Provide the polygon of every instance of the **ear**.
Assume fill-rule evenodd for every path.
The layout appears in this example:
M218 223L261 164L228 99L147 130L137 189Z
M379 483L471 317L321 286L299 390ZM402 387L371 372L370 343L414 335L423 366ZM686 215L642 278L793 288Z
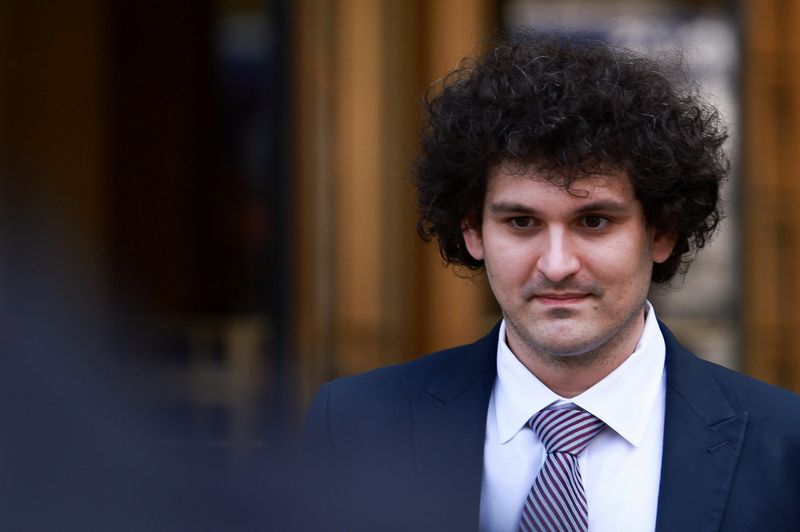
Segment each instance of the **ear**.
M477 261L483 260L484 254L482 234L480 228L476 226L475 220L470 221L465 219L462 223L462 233L466 247L470 255Z
M652 243L651 247L653 262L658 263L662 263L668 259L672 253L678 236L672 232L653 230Z

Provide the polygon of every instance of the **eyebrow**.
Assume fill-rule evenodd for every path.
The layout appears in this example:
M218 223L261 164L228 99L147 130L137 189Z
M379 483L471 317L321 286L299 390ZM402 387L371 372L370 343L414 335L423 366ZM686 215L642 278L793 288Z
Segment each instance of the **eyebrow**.
M623 213L630 211L630 204L609 200L599 200L594 202L588 203L580 206L574 211L578 214L590 212ZM537 213L537 209L521 203L500 201L492 203L488 206L488 211L492 214L498 215L516 213Z

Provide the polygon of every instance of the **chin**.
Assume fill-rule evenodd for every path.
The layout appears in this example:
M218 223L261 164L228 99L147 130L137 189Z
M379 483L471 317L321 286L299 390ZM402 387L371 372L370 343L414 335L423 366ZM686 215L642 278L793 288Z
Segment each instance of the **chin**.
M565 323L561 326L552 328L544 334L533 333L528 335L529 345L543 354L556 359L573 359L583 357L590 357L598 351L606 342L603 336L595 334L588 334L580 336L574 336L576 324Z
M578 344L579 345L568 344L548 345L546 344L541 346L539 351L553 358L562 359L573 359L590 355L596 351L596 346L592 345Z

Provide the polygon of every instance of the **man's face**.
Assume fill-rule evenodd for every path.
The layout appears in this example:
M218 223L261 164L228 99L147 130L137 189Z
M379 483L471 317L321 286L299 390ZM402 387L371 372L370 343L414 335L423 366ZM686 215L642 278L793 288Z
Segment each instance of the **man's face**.
M557 360L589 353L615 355L614 350L630 350L617 355L626 357L634 349L644 323L643 307L649 288L653 262L662 262L668 258L674 244L673 236L660 234L647 226L641 204L635 197L631 182L623 171L611 172L579 179L567 189L551 184L535 168L512 176L500 166L489 177L480 228L465 225L464 236L468 250L475 259L484 261L488 279L506 320L509 345L518 357L544 357Z

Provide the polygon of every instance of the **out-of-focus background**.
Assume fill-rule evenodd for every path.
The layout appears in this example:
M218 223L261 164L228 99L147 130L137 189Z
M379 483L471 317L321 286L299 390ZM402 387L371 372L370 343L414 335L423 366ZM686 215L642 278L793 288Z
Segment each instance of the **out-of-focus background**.
M233 459L286 447L297 432L305 405L322 382L481 337L499 316L484 280L460 278L444 267L435 246L418 241L409 175L419 124L419 99L428 84L450 71L461 57L479 52L492 30L526 25L594 34L598 38L658 55L681 48L705 93L722 110L730 127L731 178L725 189L727 219L715 242L694 265L682 288L653 294L659 314L697 353L772 383L800 391L800 77L800 3L771 0L232 0L42 1L0 0L0 146L3 289L6 395L52 394L58 418L74 413L90 433L105 423L98 410L124 392L135 406L108 414L119 422L134 410L151 427L147 437L178 454L209 451ZM59 447L60 429L47 439Z

